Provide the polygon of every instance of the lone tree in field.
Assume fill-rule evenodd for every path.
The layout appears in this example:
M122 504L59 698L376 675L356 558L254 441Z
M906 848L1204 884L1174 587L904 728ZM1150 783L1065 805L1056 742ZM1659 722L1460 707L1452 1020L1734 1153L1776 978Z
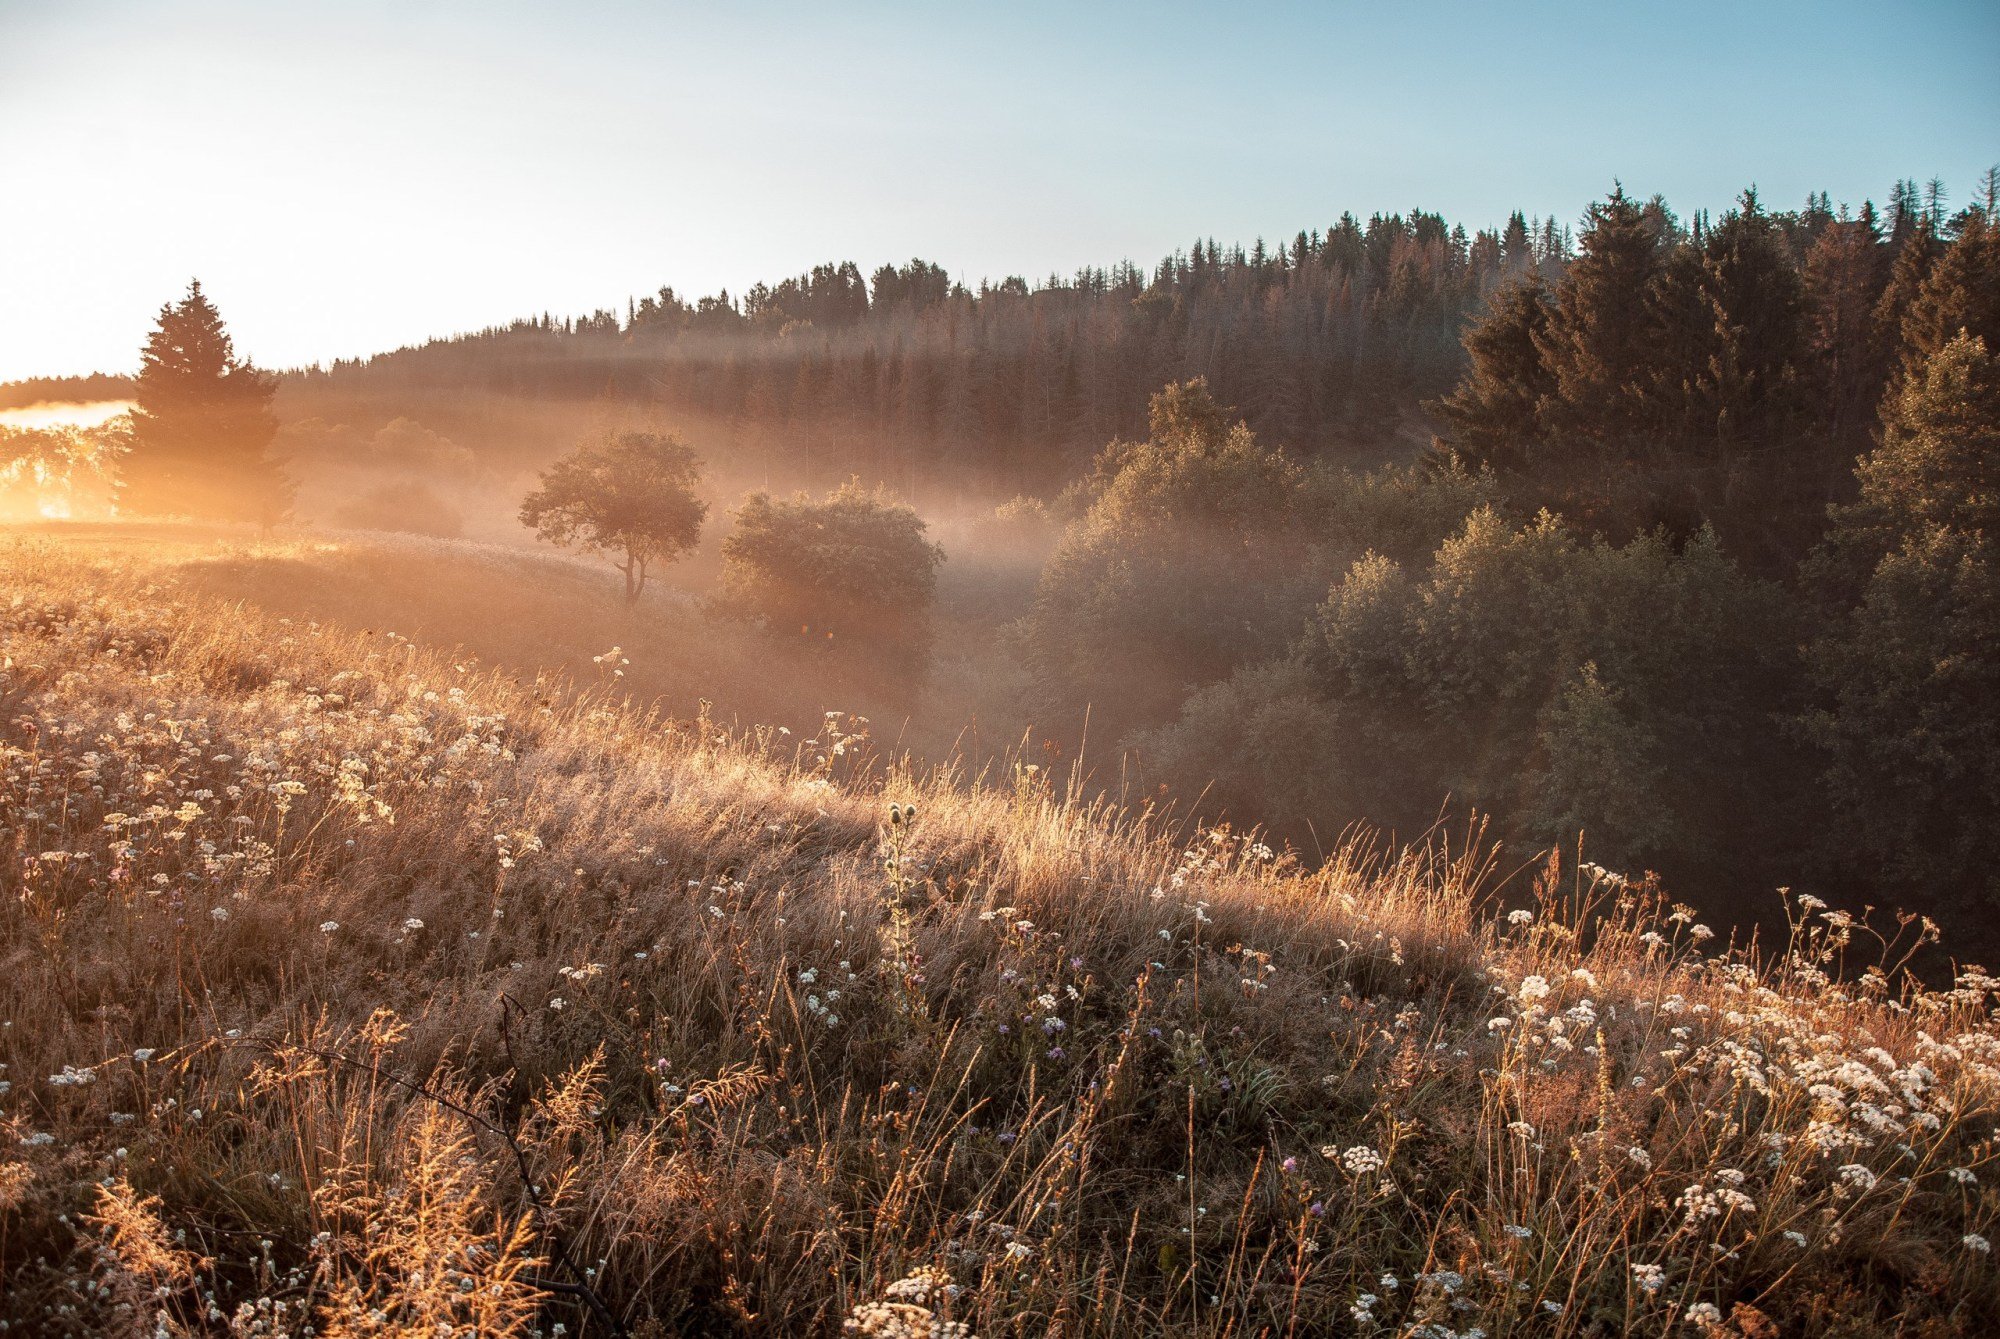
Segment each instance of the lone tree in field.
M164 305L143 350L129 452L124 467L124 507L134 513L259 521L268 525L282 518L289 503L289 484L268 451L278 427L271 405L277 382L238 356L217 310L195 280L180 303Z
M723 543L723 608L765 621L774 631L791 632L819 644L859 644L888 653L888 658L915 665L928 648L930 611L943 550L925 538L925 523L911 507L850 481L821 501L803 493L777 501L761 491L746 498L734 515L734 528Z
M542 474L540 485L522 501L520 520L548 542L609 555L624 578L627 604L638 601L653 563L670 562L694 547L709 506L696 495L702 464L692 448L676 436L621 431L578 447Z

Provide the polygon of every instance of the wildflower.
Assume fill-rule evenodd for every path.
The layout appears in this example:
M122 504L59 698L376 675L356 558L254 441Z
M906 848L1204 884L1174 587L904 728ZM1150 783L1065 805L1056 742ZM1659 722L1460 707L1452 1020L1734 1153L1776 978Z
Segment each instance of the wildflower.
M1976 1174L1967 1168L1959 1167L1950 1170L1947 1174L1955 1182L1962 1185L1971 1185L1977 1182Z
M566 1007L567 1001L562 997L557 996L550 999L548 1006L551 1010L560 1012Z
M1525 909L1516 909L1508 913L1507 922L1512 926L1523 926L1530 925L1534 922L1535 916L1533 912Z
M1979 1254L1985 1254L1990 1253L1990 1243L1986 1237L1978 1234L1966 1234L1961 1239L1962 1244L1967 1248Z
M1522 981L1518 991L1518 997L1523 1005L1531 1005L1547 997L1551 992L1551 988L1545 977L1537 974L1528 976Z
M421 918L410 917L403 920L402 927L405 931L415 932L425 928L425 923Z
M1298 1165L1296 1156L1287 1156L1281 1164L1281 1168L1286 1174L1296 1173Z
M1008 1242L1005 1248L1005 1253L1009 1259L1018 1262L1027 1260L1033 1256L1032 1248L1018 1241Z
M1503 1232L1510 1237L1518 1239L1527 1239L1533 1237L1532 1229L1522 1225L1509 1224L1503 1226Z
M1342 1166L1350 1173L1358 1176L1379 1171L1385 1164L1385 1159L1375 1148L1364 1145L1358 1145L1349 1148L1338 1155Z
M321 933L330 934L340 929L339 922L332 920L328 920L321 923L318 928Z
M156 1053L155 1048L138 1048L132 1054L132 1059L138 1063L145 1063L151 1060Z
M1805 1249L1809 1243L1805 1235L1794 1230L1786 1230L1782 1235L1785 1240L1799 1249Z
M1692 1324L1699 1326L1718 1326L1722 1318L1719 1309L1711 1303L1692 1303L1685 1312L1686 1319Z
M211 909L210 916L219 923L227 921L230 917L230 912L226 907L218 906Z
M1657 1264L1635 1263L1631 1267L1633 1281L1647 1293L1656 1293L1665 1283L1665 1270Z

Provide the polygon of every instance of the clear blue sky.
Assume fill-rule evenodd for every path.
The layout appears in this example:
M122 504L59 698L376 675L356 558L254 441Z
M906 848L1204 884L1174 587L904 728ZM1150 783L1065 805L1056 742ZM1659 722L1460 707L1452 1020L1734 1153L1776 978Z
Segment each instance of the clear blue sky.
M873 266L921 253L961 277L1040 276L1127 257L1146 263L1201 234L1248 243L1368 212L1423 206L1478 227L1517 207L1570 222L1612 183L1718 212L1751 181L1772 204L1793 205L1815 188L1856 206L1902 176L1944 178L1957 205L2000 151L2000 4L1987 3L1551 3L925 4L596 2L0 0L0 378L130 368L155 309L200 275L248 353L275 367L364 353L542 310L583 311L670 283L686 294L735 289L837 258Z

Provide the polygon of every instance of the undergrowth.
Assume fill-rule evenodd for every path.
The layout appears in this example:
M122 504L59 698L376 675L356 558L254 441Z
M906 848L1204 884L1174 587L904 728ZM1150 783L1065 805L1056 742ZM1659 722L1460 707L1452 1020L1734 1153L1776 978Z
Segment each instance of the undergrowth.
M266 617L40 548L0 555L0 1308L9 1333L319 1335L1250 1335L1973 1334L2000 1325L1992 1235L2000 1056L1993 980L1975 968L1928 990L1897 968L1924 926L1878 936L1865 921L1788 894L1792 940L1767 952L1714 935L1648 881L1558 861L1513 897L1496 896L1479 842L1386 852L1357 841L1311 870L1242 832L1177 832L1148 813L1082 799L1025 763L999 782L857 763L860 724L836 715L813 740L659 718L623 705L617 684L521 683L391 637Z

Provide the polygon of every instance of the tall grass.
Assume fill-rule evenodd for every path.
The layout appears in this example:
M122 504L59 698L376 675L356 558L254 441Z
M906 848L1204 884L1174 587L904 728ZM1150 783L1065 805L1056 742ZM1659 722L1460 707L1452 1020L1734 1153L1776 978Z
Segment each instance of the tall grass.
M2000 1318L1991 1254L2000 1061L1993 980L1975 969L1928 991L1895 970L1899 953L1850 916L1792 897L1793 939L1764 953L1721 941L1647 882L1557 863L1511 903L1490 896L1490 855L1473 842L1382 852L1357 841L1310 871L1243 832L1174 833L1147 813L1087 802L1025 763L998 784L857 764L851 722L834 716L814 739L654 717L622 705L617 682L524 684L390 637L259 615L44 548L5 554L0 636L0 1313L14 1333L1127 1335L1988 1333Z

